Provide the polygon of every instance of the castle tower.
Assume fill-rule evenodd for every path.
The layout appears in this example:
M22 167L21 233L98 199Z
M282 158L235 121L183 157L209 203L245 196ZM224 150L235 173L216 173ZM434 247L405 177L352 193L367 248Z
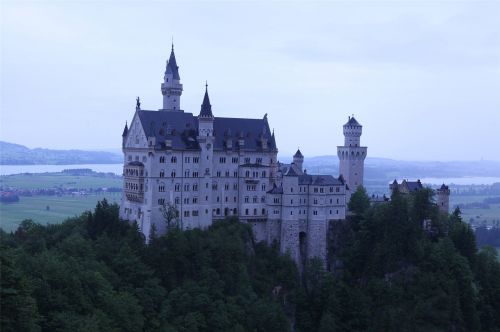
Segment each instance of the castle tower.
M294 170L299 174L302 174L303 172L303 165L304 157L301 152L299 148L295 154L294 153L293 160L293 165L295 166Z
M181 83L180 85L180 78L178 68L175 57L173 43L172 48L169 60L167 61L166 70L164 76L164 81L161 85L161 89L163 97L163 111L180 111L180 98L182 94L183 88Z
M200 145L201 150L200 157L200 205L200 216L199 214L200 227L205 228L209 226L212 222L212 177L213 155L213 148L214 142L213 131L214 117L212 113L211 106L208 94L207 84L206 89L198 120L198 135L197 139Z
M438 190L437 188L437 204L440 212L445 213L449 213L449 201L450 191L449 187L443 184Z
M363 185L364 169L364 163L367 153L367 147L360 146L360 138L362 134L362 127L354 117L349 117L347 122L343 127L343 132L345 139L344 146L337 146L337 152L339 160L339 174L343 176L345 182L349 188L351 194L355 192L359 186Z

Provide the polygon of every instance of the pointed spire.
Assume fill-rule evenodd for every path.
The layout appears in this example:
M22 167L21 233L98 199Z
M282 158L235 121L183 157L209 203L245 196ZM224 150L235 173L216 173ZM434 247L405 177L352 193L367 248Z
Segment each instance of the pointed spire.
M122 134L122 137L126 137L128 133L128 127L127 120Z
M141 108L141 106L140 97L137 97L136 100L136 110L140 110Z
M177 65L174 50L173 39L172 41L172 45L170 57L167 63L166 70L165 74L171 74L173 75L173 79L180 80L179 71L178 72L179 67Z
M210 102L208 94L208 85L206 81L206 89L202 105L201 106L201 110L199 116L200 117L209 118L213 118L213 116Z

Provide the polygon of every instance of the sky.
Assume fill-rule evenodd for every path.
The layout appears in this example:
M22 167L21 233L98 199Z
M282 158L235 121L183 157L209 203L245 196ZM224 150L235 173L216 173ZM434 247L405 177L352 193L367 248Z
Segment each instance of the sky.
M336 145L343 145L342 126L352 114L363 126L362 144L368 146L368 156L407 160L500 160L500 1L355 1L111 1L15 1L2 0L0 4L1 66L0 140L36 147L60 149L120 149L123 125L134 116L136 95L141 97L142 109L156 110L162 107L161 84L173 37L176 57L184 89L181 99L181 108L198 115L207 81L214 116L262 118L267 112L270 125L275 130L280 156L292 155L299 146L305 157L336 154Z

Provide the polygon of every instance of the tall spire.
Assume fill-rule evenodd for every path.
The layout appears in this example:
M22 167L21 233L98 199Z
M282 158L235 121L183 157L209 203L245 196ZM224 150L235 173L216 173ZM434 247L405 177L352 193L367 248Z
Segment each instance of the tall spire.
M206 85L206 89L202 105L201 106L201 110L199 116L199 117L212 118L213 118L213 116L210 102L208 92L208 85L206 81L205 87Z
M179 69L178 65L177 65L174 51L174 47L172 43L172 45L171 53L167 63L166 74L171 74L173 75L173 79L180 80L180 77L178 69Z

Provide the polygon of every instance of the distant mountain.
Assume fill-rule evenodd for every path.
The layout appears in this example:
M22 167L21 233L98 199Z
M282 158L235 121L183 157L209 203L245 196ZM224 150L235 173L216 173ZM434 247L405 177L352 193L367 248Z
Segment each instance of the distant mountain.
M55 150L38 148L30 149L22 145L0 141L0 164L5 165L22 165L45 164L53 165L70 164L104 164L121 163L123 160L121 155L115 153L99 151L67 150Z
M444 162L434 161L402 161L390 159L369 157L365 162L365 180L369 180L387 181L406 178L410 179L430 177L442 178L459 177L500 177L500 162L494 161L448 161ZM337 175L339 163L337 156L327 155L328 156L306 157L304 163L304 167L311 173L320 173ZM291 158L280 158L284 162L290 162Z

